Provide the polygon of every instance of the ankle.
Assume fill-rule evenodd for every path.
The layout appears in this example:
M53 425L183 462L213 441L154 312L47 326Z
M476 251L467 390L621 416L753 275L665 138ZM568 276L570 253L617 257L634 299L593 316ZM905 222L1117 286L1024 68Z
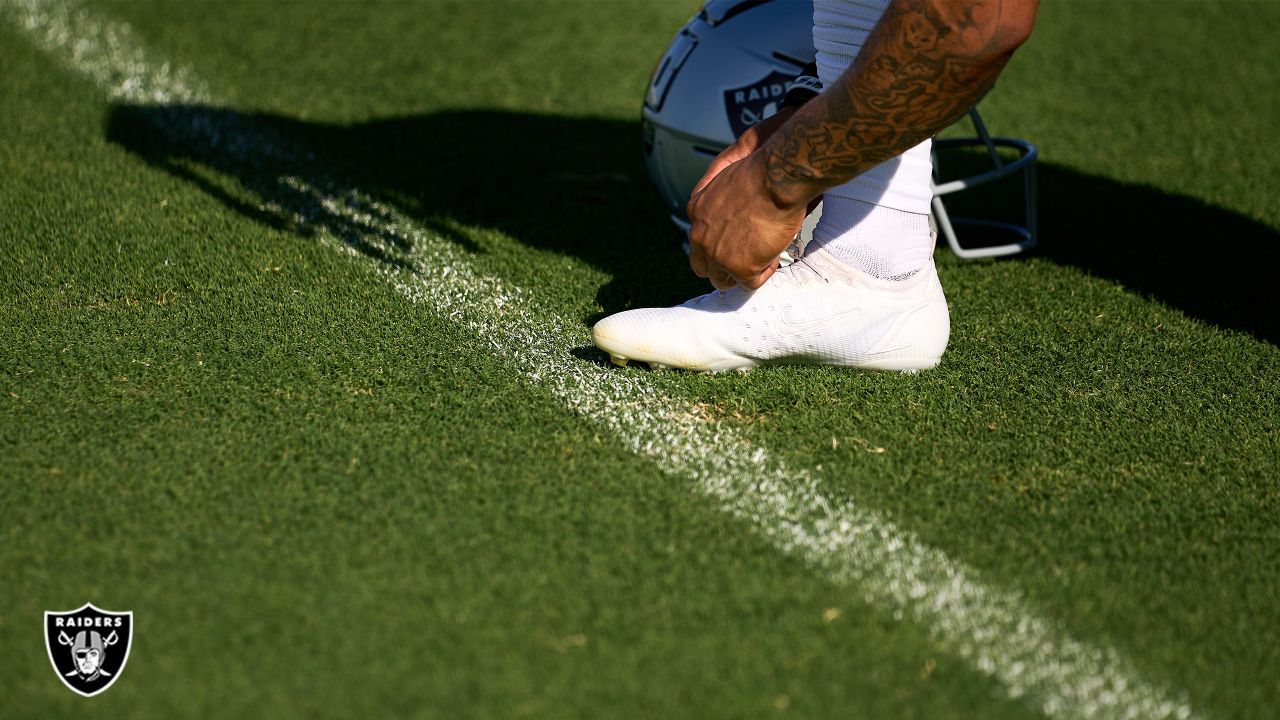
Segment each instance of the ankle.
M876 278L887 280L905 280L918 272L932 256L933 242L927 216L843 198L829 198L824 204L822 217L814 231L814 245L824 250L836 261Z

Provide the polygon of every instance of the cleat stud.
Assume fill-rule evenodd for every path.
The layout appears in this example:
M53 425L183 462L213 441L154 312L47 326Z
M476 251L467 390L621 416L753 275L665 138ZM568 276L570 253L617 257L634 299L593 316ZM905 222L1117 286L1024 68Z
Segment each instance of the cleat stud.
M618 355L610 354L610 361L615 365L619 367L626 367L628 363L628 358Z

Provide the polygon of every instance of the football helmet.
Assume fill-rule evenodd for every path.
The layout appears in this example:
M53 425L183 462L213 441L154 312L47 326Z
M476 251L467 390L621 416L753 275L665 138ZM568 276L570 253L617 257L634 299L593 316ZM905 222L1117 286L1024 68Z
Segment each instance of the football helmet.
M710 0L679 31L652 71L642 109L643 144L649 175L677 227L688 231L686 207L693 188L714 157L749 127L776 112L789 84L815 57L812 40L813 11L811 2L792 0ZM974 136L937 138L934 143L934 193L931 222L956 255L963 258L988 257L1018 253L1034 245L1036 238L1035 176L1036 146L1027 141L990 135L975 107L968 112ZM1023 224L995 220L951 217L942 198L1016 173L1022 173ZM988 167L962 178L942 180L939 152L977 149ZM959 241L970 233L994 236L1005 242L965 248ZM811 233L817 211L807 219L803 233Z

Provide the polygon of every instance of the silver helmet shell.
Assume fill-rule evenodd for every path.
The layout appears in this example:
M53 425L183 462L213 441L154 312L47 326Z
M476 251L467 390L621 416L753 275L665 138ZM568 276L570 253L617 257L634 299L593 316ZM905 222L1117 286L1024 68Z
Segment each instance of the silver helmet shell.
M774 112L788 85L815 56L812 41L812 3L804 0L711 0L681 29L655 67L647 91L642 112L645 154L650 176L673 219L687 224L685 208L695 185L714 157L747 128Z
M775 112L788 84L815 56L812 40L813 10L811 0L710 0L679 31L654 68L642 106L644 152L650 177L676 226L688 230L686 207L693 189L713 158L749 127ZM971 176L935 183L932 218L935 227L957 255L966 258L1014 254L1034 245L1036 146L1023 140L991 137L974 107L968 116L974 127L975 137L939 140L934 148L977 148L987 153L993 168ZM1016 173L1022 172L1026 214L1024 224L950 217L941 197ZM1005 235L1011 242L972 248L962 247L956 235L971 226ZM1001 148L1013 151L1015 159L1006 160ZM806 223L806 230L816 222L816 212Z

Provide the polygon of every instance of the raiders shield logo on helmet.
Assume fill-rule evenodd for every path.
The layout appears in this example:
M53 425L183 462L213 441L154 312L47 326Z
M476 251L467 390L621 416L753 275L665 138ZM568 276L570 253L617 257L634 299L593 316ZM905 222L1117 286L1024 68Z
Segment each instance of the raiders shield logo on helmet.
M99 609L89 602L77 610L62 612L45 611L45 633L46 647L55 672L66 686L80 695L91 697L101 693L115 683L126 664L131 647L132 625L132 612L112 612Z
M725 108L734 138L738 137L747 129L776 112L778 104L784 97L788 85L795 77L775 70L764 78L745 86L724 91Z

